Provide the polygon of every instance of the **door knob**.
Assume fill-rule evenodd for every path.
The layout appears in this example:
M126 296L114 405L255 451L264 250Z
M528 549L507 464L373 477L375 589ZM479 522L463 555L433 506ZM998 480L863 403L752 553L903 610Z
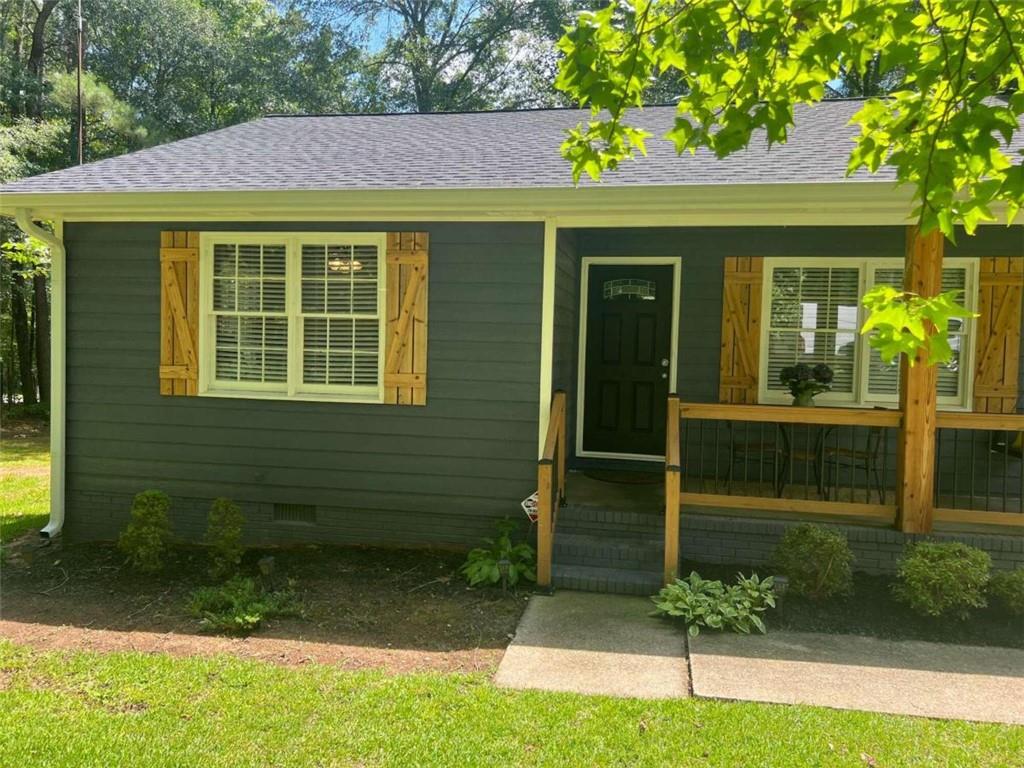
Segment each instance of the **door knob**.
M662 373L661 376L662 379L667 379L667 373Z
M661 366L663 367L667 367L671 364L670 363L669 359L665 358L664 357L661 361Z

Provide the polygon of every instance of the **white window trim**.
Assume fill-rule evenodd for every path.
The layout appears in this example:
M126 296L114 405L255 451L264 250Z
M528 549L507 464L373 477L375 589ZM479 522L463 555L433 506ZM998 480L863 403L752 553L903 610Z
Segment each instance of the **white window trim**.
M205 231L200 233L199 328L199 371L198 392L200 396L230 398L362 403L383 403L386 329L386 277L387 273L386 232L259 232ZM372 245L378 248L377 309L379 324L378 363L378 382L376 388L330 385L302 385L302 371L301 248L303 244L330 245ZM286 384L255 382L218 382L213 378L216 351L213 316L213 248L216 243L251 245L284 244L286 249L286 302L285 313L288 323L288 374Z
M764 404L789 404L793 399L788 393L768 390L768 351L773 273L776 268L811 267L856 267L859 271L859 298L869 287L869 277L876 269L904 268L905 262L902 258L869 257L859 258L816 257L770 257L764 259L761 304L761 321L758 380L758 402ZM866 318L866 309L858 304L854 382L853 393L822 393L815 398L820 404L838 407L894 407L898 402L898 395L889 397L871 396L868 391L869 368L864 363L868 356L868 340L859 333ZM977 325L974 319L967 319L962 354L964 374L960 396L955 398L939 397L936 405L942 410L972 411ZM964 303L969 310L977 312L980 260L976 258L955 257L943 259L943 267L965 268L965 288Z

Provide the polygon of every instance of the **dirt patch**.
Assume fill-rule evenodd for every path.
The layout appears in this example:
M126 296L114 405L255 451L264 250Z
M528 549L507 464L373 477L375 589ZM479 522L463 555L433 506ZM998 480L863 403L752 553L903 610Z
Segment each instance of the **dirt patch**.
M161 652L176 655L229 654L287 665L317 662L353 668L381 668L398 673L419 670L458 671L490 671L496 667L525 607L526 594L504 595L498 590L469 590L457 572L463 556L444 552L321 547L272 550L280 577L294 579L304 607L304 617L273 620L249 637L237 638L203 634L184 606L194 588L208 583L205 552L192 548L177 550L164 575L144 578L128 569L114 547L103 544L40 547L36 540L22 539L5 563L0 584L0 636L40 649ZM269 550L247 552L244 568L255 573L255 562Z
M5 408L0 417L0 439L11 439L44 438L48 436L49 428L48 420L40 417L36 414L17 412L9 412Z

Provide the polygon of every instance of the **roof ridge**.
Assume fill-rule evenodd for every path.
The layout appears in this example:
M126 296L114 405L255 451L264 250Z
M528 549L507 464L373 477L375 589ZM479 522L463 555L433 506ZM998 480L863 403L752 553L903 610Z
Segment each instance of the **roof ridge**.
M268 113L253 119L325 117L382 117L437 116L492 114L511 114L524 113L589 111L589 107L571 106L555 106L551 107L501 108L474 110L461 110L430 112L406 111L380 112L324 112L302 113ZM821 104L865 101L868 97L838 97L823 100L812 106L817 106ZM647 104L629 109L676 108L676 102Z

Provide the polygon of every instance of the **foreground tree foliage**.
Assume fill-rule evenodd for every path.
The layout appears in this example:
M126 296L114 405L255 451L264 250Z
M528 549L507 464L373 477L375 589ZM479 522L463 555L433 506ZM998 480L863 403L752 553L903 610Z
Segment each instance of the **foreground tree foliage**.
M681 83L675 127L665 136L679 152L709 149L721 158L746 148L759 130L769 145L785 141L798 105L811 105L827 97L839 82L868 93L889 91L886 96L869 98L853 120L861 128L850 155L848 173L893 166L900 181L914 189L915 215L926 232L938 227L951 240L958 223L970 234L980 222L996 218L996 205L1004 206L1010 222L1024 203L1024 164L1008 150L1024 110L1024 4L1015 0L640 0L583 13L559 44L564 54L556 86L582 105L589 106L595 119L572 130L562 148L577 180L585 173L597 180L624 160L646 152L642 112L626 111L641 106L650 84L671 74Z

